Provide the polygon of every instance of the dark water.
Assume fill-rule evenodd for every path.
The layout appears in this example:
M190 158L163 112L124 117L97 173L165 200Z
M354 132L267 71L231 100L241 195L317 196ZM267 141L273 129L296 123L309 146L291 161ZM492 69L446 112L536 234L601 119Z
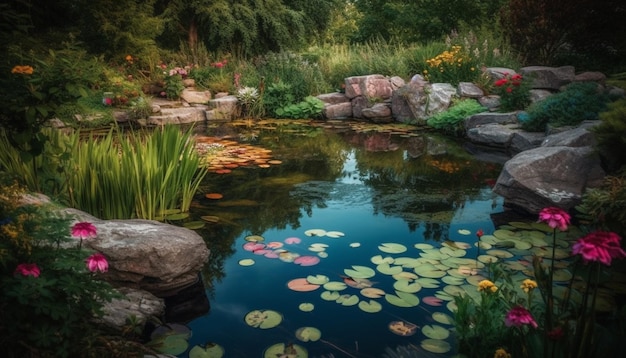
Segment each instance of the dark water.
M197 231L206 239L212 254L203 276L211 311L185 322L193 331L189 346L212 342L224 347L226 357L263 357L266 348L278 343L294 343L306 349L309 357L453 357L455 344L452 334L443 340L452 347L448 353L432 353L422 348L423 341L428 338L420 329L427 325L452 326L436 322L431 315L436 311L452 315L445 302L440 306L431 306L422 301L415 307L399 307L390 303L384 297L372 299L382 306L381 312L366 313L356 305L346 305L321 298L324 287L308 292L296 292L287 286L290 280L323 274L331 281L343 282L344 271L354 265L377 268L371 259L377 256L419 258L421 252L415 244L429 244L439 249L446 240L474 244L478 228L490 233L495 228L490 215L502 212L502 200L491 192L491 186L500 172L500 165L476 160L463 149L462 144L425 132L411 132L405 128L348 126L303 127L292 123L280 126L270 125L243 126L238 131L222 128L209 129L209 135L231 134L235 139L249 139L248 143L272 150L272 158L283 162L268 168L244 167L235 169L229 174L209 174L202 186L203 193L218 192L224 196L221 200L198 199L192 208L194 219L208 215L220 218ZM305 266L245 250L246 236L257 235L264 237L263 244L279 242L294 255L319 257L317 265ZM279 326L265 329L248 326L244 318L253 310L270 310L282 315ZM395 278L377 271L371 281L374 287L393 295ZM387 328L392 321L402 321L419 327L413 335L404 337L393 333ZM295 336L300 327L316 327L321 333L321 340L304 342ZM384 253L379 247L382 243L397 243L407 248L403 253ZM312 229L341 232L341 237L309 236L304 233ZM360 293L360 289L348 286L339 294L359 297L359 301L370 301ZM436 288L423 288L415 294L422 300L440 291L443 286ZM308 313L298 309L301 303L313 303L314 309ZM312 244L324 244L324 254L310 250ZM301 238L300 244L286 244L285 238ZM241 259L254 259L252 266L240 266ZM473 245L466 254L472 258L475 254ZM414 268L403 268L412 273Z

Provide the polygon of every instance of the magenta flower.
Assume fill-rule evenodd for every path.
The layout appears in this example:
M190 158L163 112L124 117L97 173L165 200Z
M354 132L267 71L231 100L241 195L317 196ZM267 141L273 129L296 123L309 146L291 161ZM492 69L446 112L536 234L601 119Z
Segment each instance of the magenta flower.
M99 253L94 253L86 259L86 263L89 270L89 271L94 272L107 272L108 270L109 265L107 260L105 256Z
M71 231L71 235L82 240L86 239L95 238L97 235L97 231L96 227L92 224L88 222L78 222L72 226Z
M34 264L22 263L17 266L14 272L14 274L20 274L24 276L32 276L36 278L40 276L40 270L36 264Z
M570 215L562 209L555 207L548 207L541 210L539 214L539 222L545 222L550 227L554 229L558 227L560 231L565 231L570 223Z
M519 327L525 325L530 325L534 328L538 328L538 325L534 319L529 311L525 308L521 306L515 306L506 314L505 321L505 325L508 327L514 326Z
M621 237L612 232L595 231L577 240L577 241L572 248L572 254L580 254L585 262L598 261L608 266L611 265L612 259L618 259L626 257L626 253L620 246Z

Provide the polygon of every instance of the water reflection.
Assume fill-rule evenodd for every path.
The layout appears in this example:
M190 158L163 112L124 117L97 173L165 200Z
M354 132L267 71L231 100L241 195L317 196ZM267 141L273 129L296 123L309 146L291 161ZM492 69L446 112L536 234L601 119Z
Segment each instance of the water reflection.
M216 201L199 196L193 206L192 221L205 216L216 216L219 220L199 230L211 250L210 262L203 271L204 284L212 301L212 311L190 323L196 328L201 327L202 333L193 333L197 344L209 340L226 347L227 357L260 356L264 346L277 342L245 336L246 343L234 336L241 334L243 317L249 310L269 308L286 311L292 292L280 293L290 276L283 271L274 272L276 263L260 262L245 274L237 262L245 253L241 248L245 235L264 235L270 240L281 240L319 225L329 229L344 230L355 240L372 241L382 237L387 242L439 242L460 238L451 236L460 228L474 230L478 228L491 229L489 215L500 209L500 199L492 194L489 185L499 175L500 165L476 160L462 149L460 143L426 132L412 132L404 127L389 127L318 123L300 124L286 121L283 125L268 123L255 127L253 136L249 135L250 128L243 128L243 136L231 127L209 128L209 132L253 139L252 143L272 150L273 157L283 162L269 168L239 168L226 175L210 174L202 185L203 192L220 192L224 197ZM346 328L332 322L334 315L346 313L318 310L316 323L329 343L311 350L321 356L381 356L385 348L396 347L409 342L393 336L383 340L380 329L357 331L361 348L356 350L350 337L344 337ZM335 249L353 261L346 263L332 258L324 262L324 272L341 272L346 264L367 263L374 251L355 252L344 248ZM283 329L278 332L254 332L249 334L268 335L276 341L294 341L293 332ZM372 337L378 337L380 349L367 346ZM298 266L297 272L314 272L317 268L306 270ZM271 272L271 282L265 281L267 272ZM268 295L267 290L277 290L275 295ZM386 314L395 315L395 309L390 309Z

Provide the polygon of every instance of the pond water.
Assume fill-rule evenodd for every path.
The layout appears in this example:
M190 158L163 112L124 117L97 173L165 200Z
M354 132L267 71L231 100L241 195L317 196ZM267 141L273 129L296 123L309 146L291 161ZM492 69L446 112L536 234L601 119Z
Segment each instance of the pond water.
M491 188L501 169L500 164L479 161L465 151L462 144L430 132L423 132L403 126L285 121L279 125L274 122L242 123L238 126L208 128L208 134L232 139L210 144L215 164L202 185L202 193L193 205L191 220L204 220L207 224L198 231L206 240L211 253L210 261L202 274L210 307L209 312L184 323L193 331L188 347L213 343L223 348L225 357L278 357L293 344L301 358L305 349L310 357L452 357L455 345L450 324L450 297L442 289L447 285L442 279L449 269L444 265L429 262L444 250L440 260L461 255L466 261L476 257L476 231L493 232L493 216L503 211L501 198L492 193ZM249 158L256 148L263 148L261 157ZM266 350L277 345L279 350Z

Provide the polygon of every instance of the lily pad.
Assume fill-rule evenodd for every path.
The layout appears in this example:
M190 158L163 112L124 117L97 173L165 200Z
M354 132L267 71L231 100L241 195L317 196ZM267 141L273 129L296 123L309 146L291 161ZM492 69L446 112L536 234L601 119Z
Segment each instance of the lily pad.
M390 265L394 263L394 258L387 256L388 257L384 257L381 255L375 255L377 256L373 256L370 260L373 264L378 265L385 263Z
M323 299L327 301L336 301L341 295L339 292L335 291L325 291L319 296Z
M416 295L409 293L405 293L400 291L396 291L396 295L390 294L385 294L385 299L391 304L401 307L413 307L419 305L419 299Z
M384 243L380 245L379 244L378 249L381 251L387 253L402 253L406 251L407 247L401 244L395 243Z
M189 221L191 222L186 222L183 224L183 228L184 227L191 230L195 230L203 228L206 224L205 222L201 221Z
M307 278L298 278L290 281L289 281L287 285L290 290L301 292L308 292L313 291L319 288L321 286L316 284L312 284L308 282Z
M423 277L416 280L423 288L439 288L440 286L440 282L437 280L431 278Z
M383 264L379 264L376 268L376 270L383 274L390 275L395 275L401 273L404 269L400 266L390 266L390 265L386 263L381 263Z
M330 238L339 238L344 236L346 235L342 232L338 231L327 231L325 235Z
M306 303L302 303L298 306L299 310L303 311L304 312L310 312L314 310L314 304L312 303L304 302Z
M276 311L268 310L260 311L262 310L253 310L247 314L244 318L245 321L249 326L262 329L266 329L273 328L279 325L282 321L282 315Z
M414 245L415 248L420 250L433 249L434 247L433 245L425 243L419 243Z
M442 306L443 302L443 300L437 297L433 296L427 296L422 298L422 302L430 306L435 306L433 307Z
M185 213L181 213L173 214L165 216L165 219L168 220L176 221L185 219L189 217L189 213L187 212L183 212Z
M224 349L219 345L215 343L210 342L203 346L199 345L192 347L188 354L189 354L189 358L222 358L225 353Z
M177 355L184 353L188 348L188 336L184 334L165 334L167 335L160 336L147 343L146 345L151 348L159 352L164 354Z
M255 261L252 259L242 259L237 263L242 266L250 266L254 265Z
M444 324L450 325L454 325L454 318L451 316L443 312L434 312L432 315L433 320L434 320L439 323Z
M329 291L341 291L347 288L347 286L344 282L334 281L330 281L323 285L324 289L328 290Z
M348 276L354 278L365 278L363 279L370 278L374 276L375 276L375 272L371 267L353 265L351 269L344 269L344 273Z
M432 353L446 353L450 351L451 349L451 345L447 342L443 340L436 339L432 339L428 338L430 339L426 339L421 342L421 346L423 349Z
M410 283L409 281L403 280L399 280L401 281L396 281L393 286L397 291L399 291L409 293L414 293L419 292L422 288L422 286L417 282Z
M370 301L360 301L358 305L359 308L363 311L369 313L373 313L380 312L382 309L382 305L379 303L373 300L368 300Z
M305 235L310 237L313 236L320 236L318 237L325 236L326 234L326 230L320 229L309 229L311 230L306 230L304 233Z
M291 344L277 343L267 348L264 352L263 358L278 358L276 357L285 358L308 358L308 351L303 347L299 345L295 344Z
M447 328L437 325L426 325L421 328L422 332L425 336L429 338L442 340L448 338L450 334L450 332Z
M263 237L259 235L249 235L244 238L245 241L254 242L262 242L265 240L264 237Z
M320 262L320 258L317 256L310 256L306 255L304 256L300 256L294 259L294 263L299 265L302 266L312 266L317 264Z
M368 288L363 288L360 292L364 297L371 298L378 298L382 297L386 294L385 293L382 289L371 287L366 287Z
M412 336L417 332L418 326L414 324L404 321L393 321L389 323L388 327L391 332L397 335L404 336Z
M317 285L322 285L328 282L329 282L329 280L328 276L327 276L319 274L317 275L308 275L306 279L309 283Z
M415 280L419 278L420 277L416 274L412 272L403 271L396 274L392 275L395 280L406 280L410 281Z
M464 235L470 235L471 233L471 231L466 229L459 229L458 232L459 234Z
M310 342L318 341L321 337L321 331L318 329L314 327L302 327L295 331L295 337L301 341L306 342L312 341Z
M347 295L342 295L335 301L338 303L344 306L352 306L358 304L359 300L358 296L354 295L349 295L345 294Z

